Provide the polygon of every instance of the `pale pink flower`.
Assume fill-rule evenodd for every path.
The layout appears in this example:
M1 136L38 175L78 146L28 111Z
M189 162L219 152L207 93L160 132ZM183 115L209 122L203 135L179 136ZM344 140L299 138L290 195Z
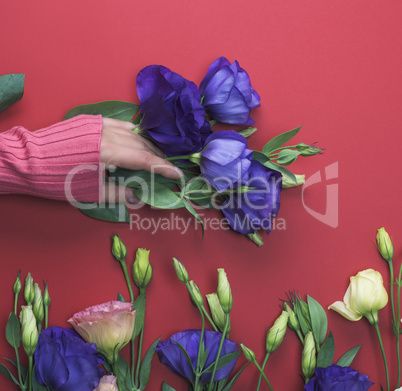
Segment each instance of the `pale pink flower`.
M104 375L100 380L99 385L92 391L119 391L117 385L117 378L113 375Z
M135 310L132 311L132 303L123 303L119 301L111 301L106 303L90 307L73 315L68 321L87 343L96 343L99 352L105 356L111 364L117 359L118 352L131 340L134 330L135 316Z

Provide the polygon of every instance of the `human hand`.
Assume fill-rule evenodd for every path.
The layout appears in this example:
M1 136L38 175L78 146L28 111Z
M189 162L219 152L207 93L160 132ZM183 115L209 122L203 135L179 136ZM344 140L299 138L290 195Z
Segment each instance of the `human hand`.
M177 179L183 176L181 170L168 161L164 159L164 153L150 141L133 132L134 125L132 123L109 118L103 118L103 125L100 150L101 161L105 164L106 168L113 168L118 167L135 170L143 170L152 171L167 178L173 179ZM134 194L132 189L109 182L104 184L102 201L111 203L122 202L135 203L139 201Z

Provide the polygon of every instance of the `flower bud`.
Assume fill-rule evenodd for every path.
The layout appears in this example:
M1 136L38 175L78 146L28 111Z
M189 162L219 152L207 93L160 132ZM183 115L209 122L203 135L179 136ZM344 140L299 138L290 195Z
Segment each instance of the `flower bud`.
M149 262L149 252L151 251L145 249L139 248L136 253L136 258L133 264L133 276L135 284L140 288L144 289L148 286L152 279L153 273L152 267Z
M20 279L21 271L19 271L15 282L13 287L13 291L15 295L18 295L20 293L21 289L21 281Z
M247 360L251 362L255 362L256 359L255 356L254 352L250 349L245 346L244 344L240 343L240 345L241 349Z
M383 258L389 262L392 260L394 252L393 245L388 233L386 231L384 227L383 227L379 229L378 229L376 237L377 245L378 250Z
M34 292L33 311L34 315L38 324L41 324L44 318L44 311L42 293L40 288L38 284L36 282L34 285Z
M350 283L342 301L338 301L329 306L328 308L336 311L349 320L354 321L359 321L364 315L371 324L378 324L378 311L386 306L388 299L388 294L383 284L383 280L380 273L372 269L367 269L362 271L361 271L355 276L350 277Z
M303 143L298 143L300 144L296 145L297 150L299 151L301 156L306 157L317 155L322 153L322 148L317 147L312 144L313 145L307 145Z
M202 306L203 304L203 297L198 286L195 284L193 280L192 279L189 283L189 288L191 298L193 302L196 306Z
M39 337L36 321L35 317L32 310L32 308L29 304L29 306L23 306L20 313L21 331L22 341L25 351L28 356L33 356L37 346Z
M313 375L315 371L316 365L316 350L314 338L313 334L310 330L305 337L304 344L304 348L302 354L302 370L304 375L306 379L310 379Z
M181 262L180 262L175 258L173 258L173 265L175 269L178 279L183 283L187 283L189 280L189 276L187 271Z
M124 261L127 255L127 251L126 247L120 238L116 235L115 234L112 238L112 253L115 258L120 262Z
M289 315L286 311L282 311L281 315L277 318L273 325L269 330L267 334L266 343L266 352L270 353L274 352L280 345L283 341L286 332Z
M46 282L43 295L43 302L44 306L49 307L50 305L51 300L49 294L48 289L48 285Z
M289 305L286 303L284 303L284 308L286 312L287 312L289 316L288 321L288 325L290 329L295 331L299 329L300 326L296 315Z
M305 175L294 174L296 179L296 183L294 180L289 177L285 175L282 176L282 188L290 188L299 186L304 184L305 182Z
M29 272L25 280L25 287L24 294L25 300L29 306L30 305L31 305L34 299L34 284L33 279L30 273Z
M207 294L206 296L212 317L213 320L215 324L219 329L222 333L224 330L225 322L227 314L225 314L219 301L218 297L216 293L211 293L213 294ZM227 333L229 333L231 328L230 323L230 317L229 319L229 323L227 331Z
M218 270L218 285L217 292L218 298L223 310L225 313L229 313L231 311L233 303L233 299L232 297L231 290L227 277L226 273L223 268L219 269Z

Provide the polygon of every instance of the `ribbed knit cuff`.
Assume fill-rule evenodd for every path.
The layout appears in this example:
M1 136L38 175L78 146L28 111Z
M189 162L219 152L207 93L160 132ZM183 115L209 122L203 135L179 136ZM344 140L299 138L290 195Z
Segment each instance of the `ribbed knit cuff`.
M102 116L80 115L46 128L31 132L24 128L18 126L0 134L0 194L26 194L53 199L86 202L99 202L101 196L103 171L100 162L100 144L102 129Z

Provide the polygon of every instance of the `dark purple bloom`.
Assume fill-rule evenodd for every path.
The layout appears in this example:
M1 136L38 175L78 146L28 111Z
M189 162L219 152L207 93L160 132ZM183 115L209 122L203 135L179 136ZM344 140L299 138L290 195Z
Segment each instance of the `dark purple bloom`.
M178 342L185 350L190 358L194 369L197 364L197 359L201 330L186 330L173 335L168 339L159 343L155 349L161 362L169 369L176 374L185 378L190 382L194 382L195 376L193 371L179 347L174 341ZM205 350L208 350L208 356L205 364L204 369L215 362L222 334L211 330L204 330L204 344ZM229 376L237 361L237 356L234 360L222 368L216 371L214 381L219 381ZM225 338L220 357L231 353L238 352L237 344ZM210 382L212 374L212 372L203 373L200 379L202 385Z
M157 65L151 65L140 71L136 78L137 91L140 102L142 121L140 126L167 155L172 156L185 155L200 151L204 145L205 140L211 132L210 124L205 118L205 110L201 103L200 92L195 84L185 79L180 75L171 71L165 67Z
M51 327L42 331L39 338L38 346L34 354L36 373L36 378L40 384L54 391L93 391L97 386L101 377L105 372L98 367L103 363L103 359L97 354L96 344L87 344L73 329L56 327Z
M240 125L247 125L255 123L250 116L251 110L260 106L260 98L256 91L252 88L249 76L245 70L240 67L237 61L231 64L225 57L221 57L214 61L210 66L206 75L200 85L200 91L203 98L203 104L207 112L211 117L219 122Z
M247 148L248 147L246 138L234 131L218 131L209 136L206 141L206 145L201 153L200 168L203 176L218 192L222 192L231 187L236 186L243 181L247 181L252 155L252 151Z
M315 375L304 387L304 391L342 391L346 390L351 391L367 391L374 383L368 380L369 376L360 374L359 372L349 367L341 367L335 364L326 368L317 368L315 371Z
M252 161L249 172L249 179L244 185L254 189L245 193L239 194L234 193L230 196L225 197L224 201L221 207L224 214L233 230L243 234L248 234L257 231L262 227L268 234L272 227L272 219L277 216L280 206L280 192L282 188L282 175L278 172L270 169L256 161Z

